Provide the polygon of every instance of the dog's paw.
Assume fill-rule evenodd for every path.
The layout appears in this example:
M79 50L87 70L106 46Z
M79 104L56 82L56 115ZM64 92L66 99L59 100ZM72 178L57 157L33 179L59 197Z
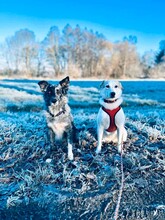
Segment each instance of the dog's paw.
M68 147L68 158L69 160L73 160L74 156L73 158L72 146L69 142Z
M73 153L69 153L68 155L68 159L71 160L75 159L74 158Z
M121 145L118 145L117 147L118 149L118 153L121 153L122 148Z
M99 149L98 147L95 152L97 153L95 154L99 154L101 151L100 147Z

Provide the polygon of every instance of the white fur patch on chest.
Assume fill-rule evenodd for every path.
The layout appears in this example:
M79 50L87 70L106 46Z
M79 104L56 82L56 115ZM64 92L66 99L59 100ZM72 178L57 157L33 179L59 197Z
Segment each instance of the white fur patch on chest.
M68 124L69 123L63 122L58 122L60 123L56 122L48 122L48 127L52 129L55 134L55 138L58 140L61 140L66 127Z

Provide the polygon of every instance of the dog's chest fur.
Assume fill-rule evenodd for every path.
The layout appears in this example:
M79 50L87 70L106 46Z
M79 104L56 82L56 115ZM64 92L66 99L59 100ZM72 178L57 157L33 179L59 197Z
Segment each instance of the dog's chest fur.
M64 132L69 131L67 130L71 129L72 117L70 112L70 108L67 103L63 106L59 105L53 105L52 103L52 105L48 107L48 111L46 111L46 115L47 123L48 127L52 129L55 134L55 138L58 140L62 139Z
M54 121L50 122L48 122L48 127L52 129L55 134L56 141L57 140L61 140L66 129L66 127L69 125L67 123L63 122L58 123Z

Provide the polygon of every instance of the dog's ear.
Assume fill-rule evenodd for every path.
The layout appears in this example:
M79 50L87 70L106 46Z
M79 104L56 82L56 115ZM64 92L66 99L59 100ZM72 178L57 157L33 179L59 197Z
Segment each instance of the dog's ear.
M69 76L65 77L67 78L62 79L59 83L60 84L62 88L63 94L67 94L67 92L69 87L70 79L69 81Z
M49 84L47 81L42 81L38 82L39 87L40 85L41 92L45 92Z
M59 82L62 87L68 87L70 82L69 77L68 75L67 77L63 79Z
M100 88L101 90L104 86L105 85L105 81L101 81L103 82L100 84Z
M121 83L119 82L117 83L119 83L119 87L120 87L122 91L123 89L123 87Z

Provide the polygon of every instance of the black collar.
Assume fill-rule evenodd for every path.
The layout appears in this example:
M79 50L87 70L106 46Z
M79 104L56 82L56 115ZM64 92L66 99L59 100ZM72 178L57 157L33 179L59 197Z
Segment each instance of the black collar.
M60 116L60 115L65 113L65 109L62 110L55 115L50 112L49 113L52 117L56 117Z

